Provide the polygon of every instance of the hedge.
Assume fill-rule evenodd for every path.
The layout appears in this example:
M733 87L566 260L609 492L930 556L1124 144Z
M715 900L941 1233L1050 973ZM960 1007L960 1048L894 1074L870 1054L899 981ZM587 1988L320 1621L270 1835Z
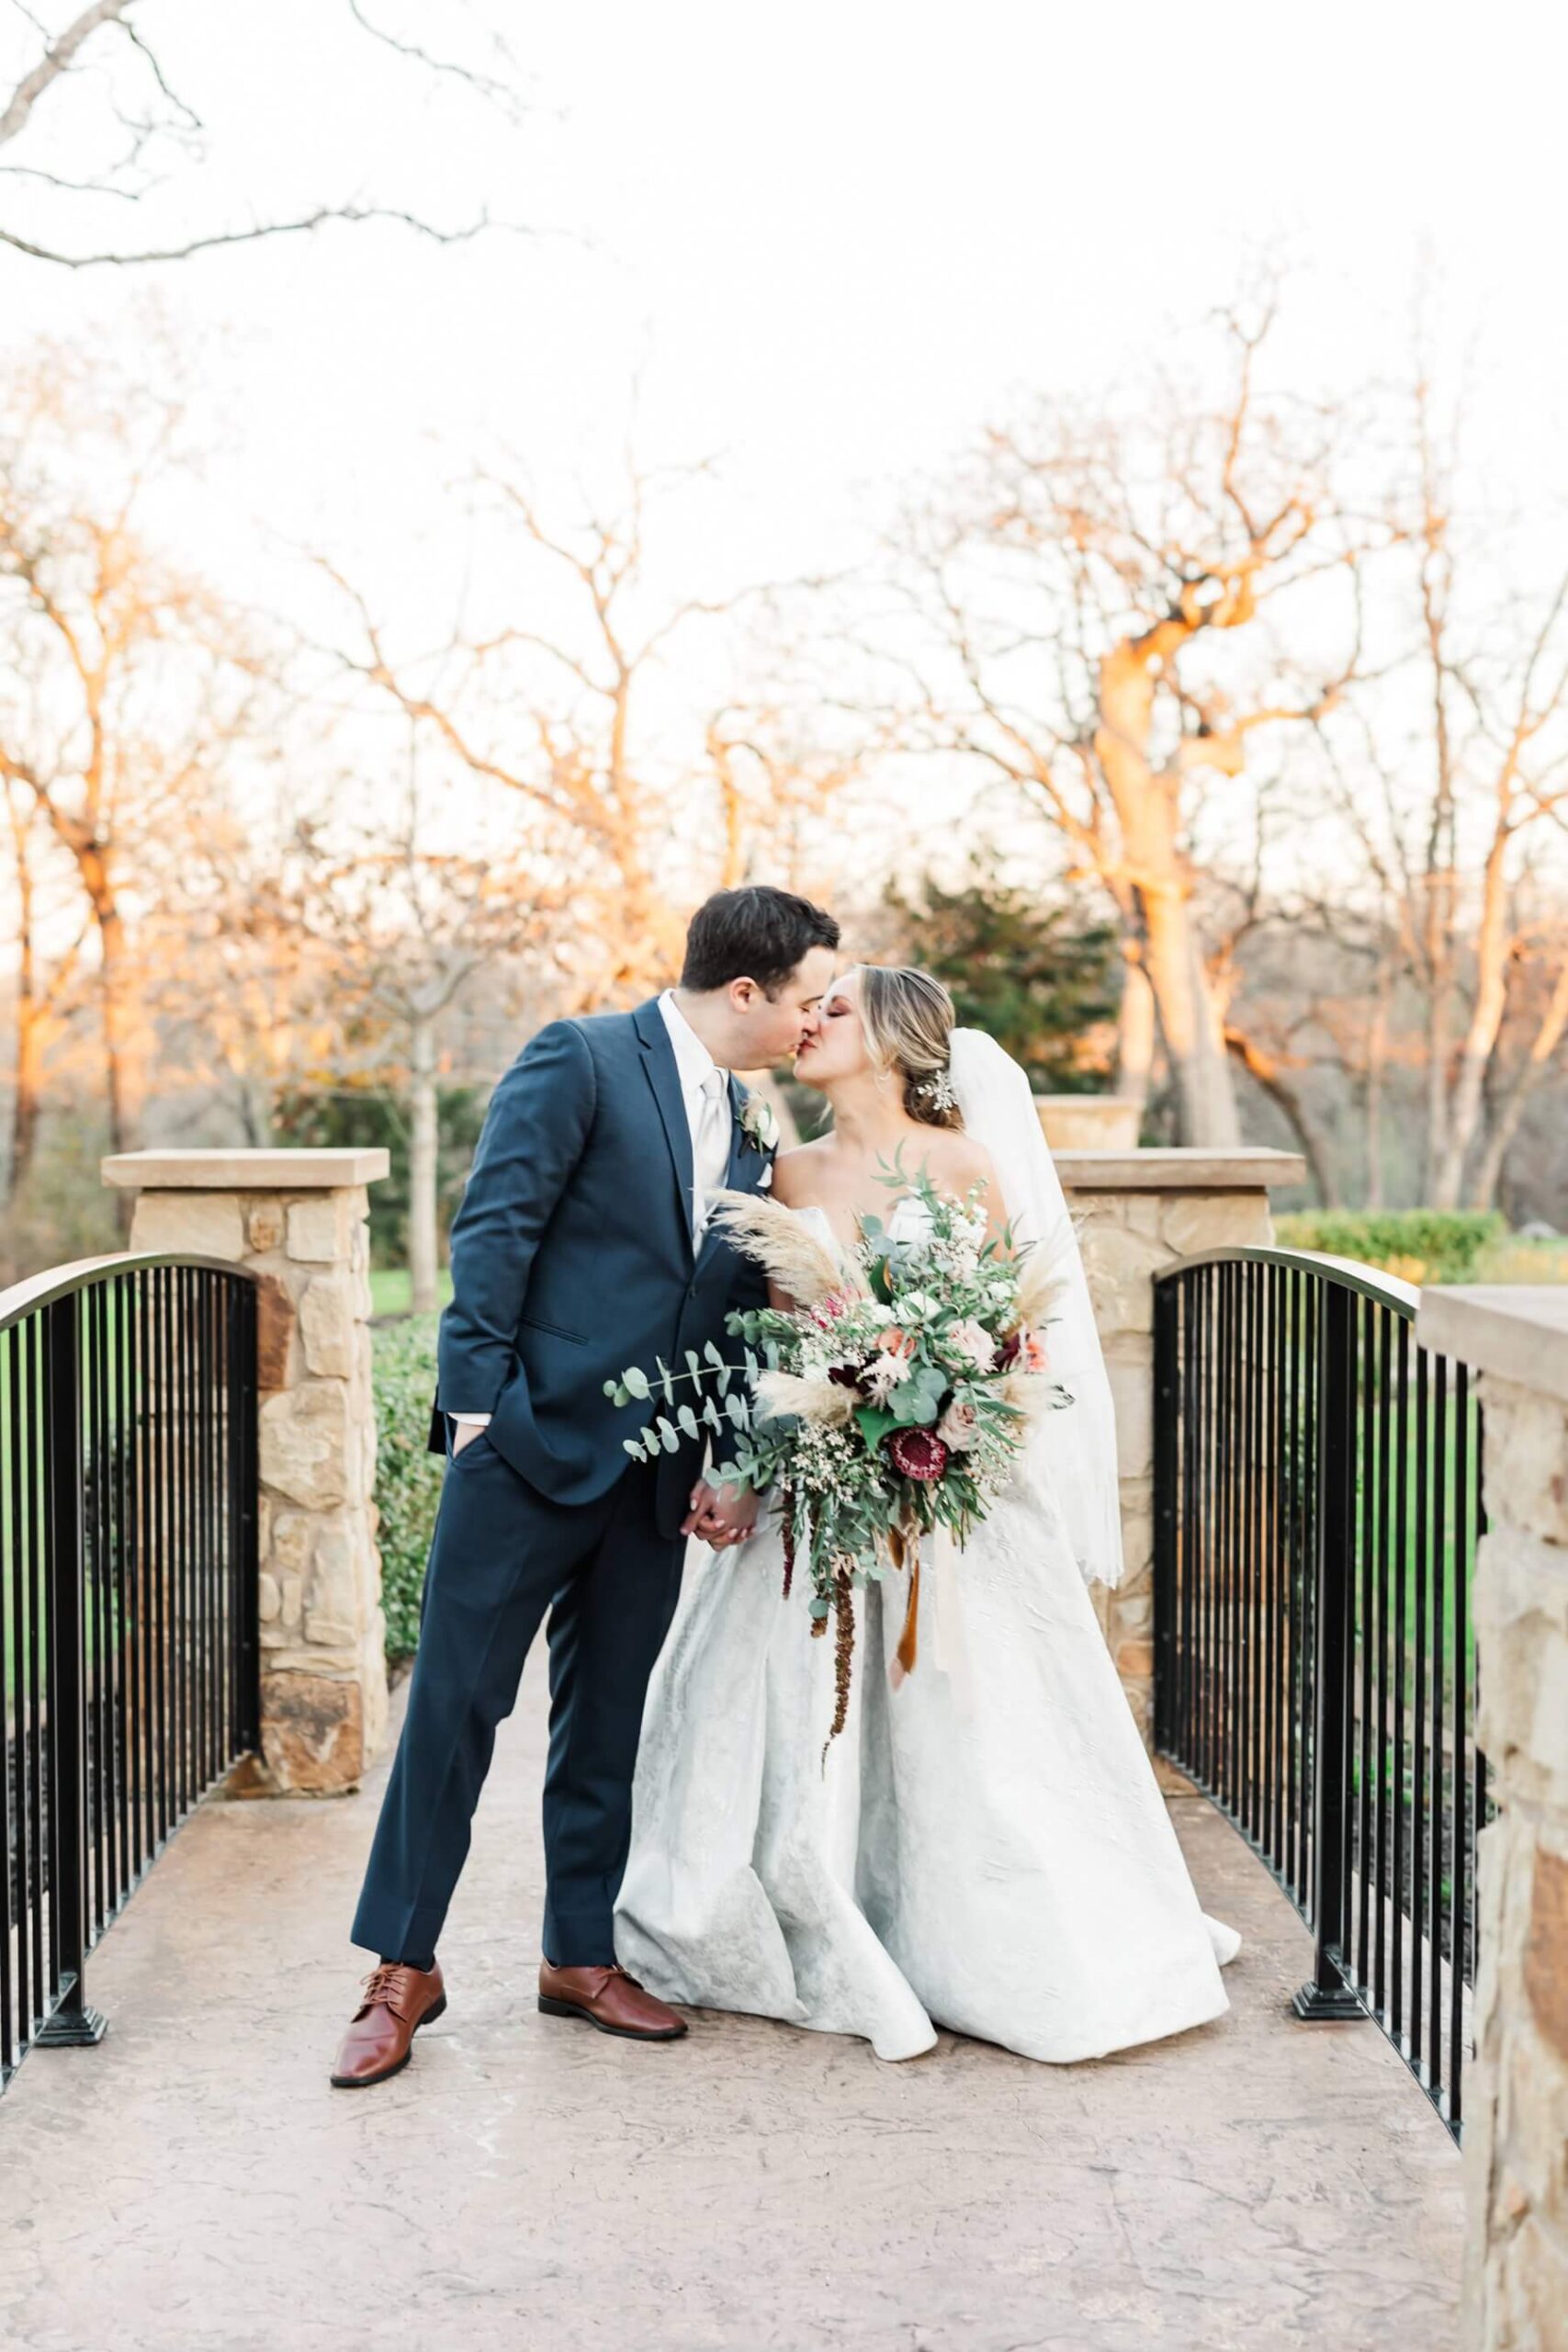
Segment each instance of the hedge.
M416 1646L425 1564L443 1474L442 1458L427 1451L429 1412L435 1387L437 1316L426 1316L378 1325L373 1331L373 1385L378 1430L377 1503L388 1660L393 1664L411 1656Z
M1498 1212L1417 1208L1402 1211L1313 1211L1281 1215L1275 1222L1280 1246L1324 1252L1366 1263L1415 1283L1454 1283L1472 1280L1479 1258L1509 1232L1506 1218Z

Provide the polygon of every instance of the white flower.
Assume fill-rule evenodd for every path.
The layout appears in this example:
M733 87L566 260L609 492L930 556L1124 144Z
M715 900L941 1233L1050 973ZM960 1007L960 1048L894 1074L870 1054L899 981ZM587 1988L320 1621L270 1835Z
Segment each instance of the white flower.
M867 1368L865 1376L874 1401L879 1405L886 1403L893 1389L908 1378L909 1371L909 1359L900 1354L886 1352L875 1357Z
M893 1319L899 1323L917 1323L937 1313L940 1307L940 1302L924 1292L914 1290L908 1293L895 1304L891 1311Z
M781 1130L772 1105L760 1094L748 1091L744 1093L739 1113L739 1123L744 1133L759 1152L766 1154L776 1150L781 1138Z

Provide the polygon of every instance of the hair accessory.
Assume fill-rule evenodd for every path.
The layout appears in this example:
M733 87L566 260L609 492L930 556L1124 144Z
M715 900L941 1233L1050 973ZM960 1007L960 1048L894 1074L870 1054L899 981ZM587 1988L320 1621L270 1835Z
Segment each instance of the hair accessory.
M949 1069L942 1068L919 1081L914 1091L943 1114L958 1108L958 1098L953 1087Z

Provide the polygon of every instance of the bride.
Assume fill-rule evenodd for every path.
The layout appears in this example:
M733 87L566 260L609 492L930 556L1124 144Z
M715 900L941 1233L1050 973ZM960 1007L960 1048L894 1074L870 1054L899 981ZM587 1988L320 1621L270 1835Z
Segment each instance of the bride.
M927 1213L908 1193L892 1206L885 1172L897 1156L955 1197L982 1182L992 1229L1045 1248L1066 1278L1066 1307L1047 1334L1052 1370L1075 1402L1043 1417L1009 1487L954 1562L925 1549L918 1601L917 1664L896 1690L889 1680L909 1594L905 1574L868 1586L847 1724L822 1757L835 1701L832 1645L809 1640L802 1592L784 1598L782 1543L767 1516L733 1549L693 1548L678 1610L648 1693L635 1785L632 1844L616 1914L616 1958L662 1997L864 2038L885 2061L918 2057L945 2027L1054 2064L1085 2060L1203 2024L1229 2008L1219 1969L1240 1949L1236 1932L1204 1915L1090 1602L1087 1579L1117 1580L1122 1565L1111 1398L1076 1241L1022 1070L985 1034L954 1028L947 990L923 972L863 967L833 986L795 1073L832 1105L832 1131L777 1159L773 1196L841 1248L854 1243L857 1213L882 1215L897 1247L918 1252Z

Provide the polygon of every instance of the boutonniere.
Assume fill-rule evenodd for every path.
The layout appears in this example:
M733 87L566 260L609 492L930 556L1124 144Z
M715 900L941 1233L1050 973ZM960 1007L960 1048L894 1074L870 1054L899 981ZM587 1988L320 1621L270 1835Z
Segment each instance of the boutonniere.
M776 1116L770 1103L757 1092L745 1091L739 1114L741 1130L756 1150L764 1156L776 1150L782 1137Z

